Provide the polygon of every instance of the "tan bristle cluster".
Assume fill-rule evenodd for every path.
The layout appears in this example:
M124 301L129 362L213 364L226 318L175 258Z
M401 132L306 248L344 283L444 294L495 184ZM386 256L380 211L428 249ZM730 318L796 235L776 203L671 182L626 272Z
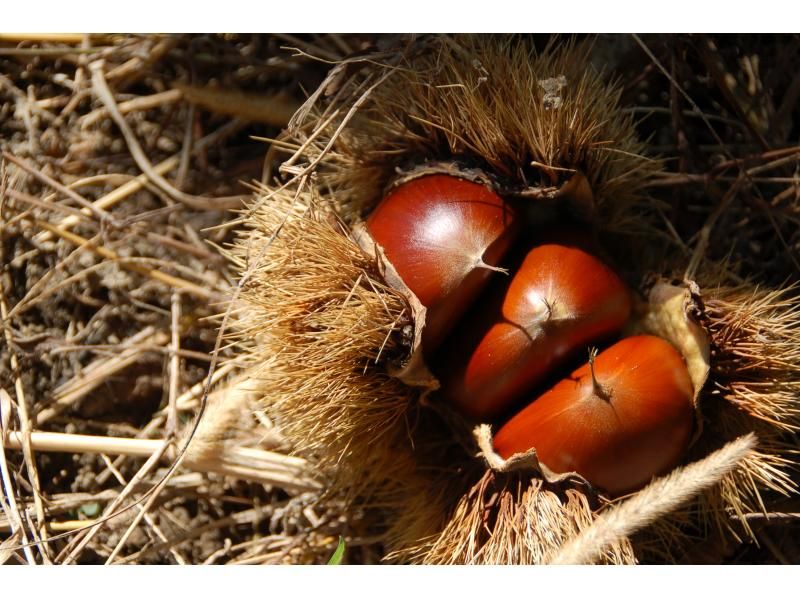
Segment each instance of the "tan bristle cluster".
M800 425L798 402L800 385L800 305L790 290L763 290L747 284L734 287L709 288L705 302L706 325L712 340L712 369L704 403L707 442L722 442L754 430L758 438L758 450L704 497L717 525L750 533L745 513L764 512L769 493L788 495L798 489L788 474L796 449L787 433L797 430Z
M243 274L244 281L238 303L238 320L234 337L243 347L250 365L250 384L298 452L312 459L326 472L339 463L345 452L363 465L373 460L376 446L392 442L386 437L405 429L404 415L412 393L407 387L386 373L385 364L404 352L402 329L411 317L403 296L382 282L374 259L369 258L350 238L336 216L306 195L298 196L288 193L273 194L269 201L257 204L247 215L248 231L239 238L229 253Z
M597 506L592 506L584 489L567 487L559 489L550 488L542 479L526 474L505 474L488 470L460 499L440 534L412 543L409 533L405 538L412 546L389 556L419 564L536 564L545 562L558 552L562 544L591 526ZM603 548L597 561L612 564L630 564L635 562L634 551L626 538Z
M719 266L709 263L704 266L710 276L702 287L703 301L702 323L712 340L709 379L700 398L700 409L703 423L702 434L691 451L690 458L699 458L735 439L754 432L757 445L739 464L713 485L670 515L666 516L641 537L640 553L646 557L673 562L683 559L688 537L706 538L710 535L738 539L754 536L748 517L767 512L770 498L794 494L798 489L791 477L791 469L796 466L796 447L791 436L800 423L798 404L800 388L800 304L792 289L770 290L743 283L732 286L721 285L714 280L719 273Z
M711 289L705 307L709 330L716 354L711 371L718 382L720 396L754 417L784 431L797 431L800 427L800 309L800 303L790 290L764 290L747 286L735 288Z
M639 202L644 181L660 166L642 155L644 145L636 139L632 118L613 108L619 101L619 88L606 84L600 74L587 67L591 44L555 43L538 53L526 42L509 37L473 36L450 37L438 36L413 46L408 52L376 57L372 68L341 82L346 72L357 65L348 62L337 66L320 89L336 93L323 109L316 94L292 121L291 138L302 149L304 160L311 164L321 160L317 173L322 187L334 190L341 210L349 217L358 216L378 200L398 170L423 162L456 160L495 174L499 186L522 195L562 184L576 171L587 176L597 206L582 206L591 211L598 210L607 230L642 226L636 216L643 208ZM284 169L293 175L303 171L299 165Z

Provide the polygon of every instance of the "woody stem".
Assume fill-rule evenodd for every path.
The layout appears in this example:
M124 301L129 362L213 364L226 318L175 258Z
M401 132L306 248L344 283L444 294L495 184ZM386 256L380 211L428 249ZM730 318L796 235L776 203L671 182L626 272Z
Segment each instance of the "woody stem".
M606 401L610 400L610 393L598 382L595 371L594 364L598 352L597 348L591 348L589 352L589 365L593 388L594 395Z

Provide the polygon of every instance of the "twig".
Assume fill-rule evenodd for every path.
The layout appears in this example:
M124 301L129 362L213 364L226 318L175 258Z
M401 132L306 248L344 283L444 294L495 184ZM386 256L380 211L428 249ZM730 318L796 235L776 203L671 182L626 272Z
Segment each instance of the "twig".
M113 206L145 187L150 180L147 174L142 174L95 201L93 205L99 209L105 209ZM236 131L242 127L242 123L235 120L224 125L212 133L204 137L194 145L192 153L194 154L205 149ZM160 175L164 175L178 166L180 159L180 153L174 155L153 167L153 171ZM74 216L68 216L57 223L57 227L62 230L68 230L77 224L80 220ZM48 231L42 231L35 236L34 240L39 243L47 241L53 238L53 234ZM87 208L80 211L87 215L91 213Z
M177 189L182 190L185 186L189 170L192 152L192 147L194 140L194 132L196 121L196 111L194 105L189 105L185 120L186 121L183 140L180 155L180 160L177 172L175 178L175 185Z
M84 83L86 67L88 63L89 54L81 53L78 57L78 62L73 82L73 96L61 112L57 120L59 123L63 123L68 116L72 113L88 94L88 90L85 87ZM93 45L89 35L84 35L80 45L81 50L89 50Z
M70 254L53 268L49 270L38 280L34 283L23 298L11 309L9 317L14 318L29 310L47 298L77 281L86 277L90 274L108 267L108 262L99 262L85 268L71 275L48 287L47 285L56 273L64 271L67 264L75 260L80 254L83 248L80 248ZM155 263L163 263L163 259L157 258L139 257L117 258L113 263L122 268L141 268L141 270L150 270L144 265ZM173 263L172 265L178 270L186 270L193 274L197 273L189 268Z
M734 182L740 179L740 176L713 176L706 174L672 173L666 173L647 182L646 187L648 188L671 187L680 185L697 184L707 184L711 180L722 182ZM796 184L800 183L800 179L793 177L752 177L748 179L750 183L792 184Z
M658 59L644 42L639 35L633 33L632 36L636 43L640 46L650 59L675 88L686 100L691 106L693 110L703 121L717 142L721 147L725 148L726 146L700 108L686 92Z
M779 521L783 522L792 521L796 521L800 522L800 513L769 512L769 513L756 512L754 513L747 513L743 515L744 519L751 521L751 520L758 521Z
M85 214L76 208L58 203L50 202L36 198L26 193L12 189L7 189L5 193L10 198L50 211L58 211L66 213L76 218L83 220L89 220Z
M795 146L793 147L783 148L735 159L725 161L713 167L710 172L713 173L720 172L734 166L743 166L747 161L762 160L772 160L794 155L800 154L800 147Z
M74 510L91 503L104 503L114 499L118 493L118 489L108 489L93 494L84 492L50 495L48 503L48 513L51 515L63 513ZM198 487L206 483L205 477L200 472L190 472L174 477L170 482L169 487L178 492ZM8 533L11 529L9 521L5 519L0 519L0 532ZM53 531L72 531L68 529L57 530L52 521L47 523L49 529ZM97 520L82 520L85 526L97 524ZM150 485L143 484L136 490L145 489ZM111 475L110 469L103 470ZM26 511L30 511L32 507L27 507Z
M292 491L302 492L320 489L320 483L312 478L306 461L300 458L264 450L244 447L225 447L214 457L199 459L187 458L184 465L190 470L207 473L211 472L276 486ZM34 450L44 452L55 452L124 455L139 457L151 457L155 454L163 455L164 440L82 435L36 431L31 433L31 445ZM23 439L20 432L10 431L4 441L4 446L9 449L20 450Z
M66 550L72 549L60 563L67 564L72 562L78 557L85 547L109 519L115 515L115 510L133 491L137 484L143 480L155 466L169 447L169 443L164 441L158 441L158 446L153 448L152 452L146 461L116 498L104 511L103 516L98 524L86 530L86 533L76 537ZM13 438L8 439L13 442Z
M177 430L177 419L178 415L177 406L178 388L180 379L180 325L181 309L180 292L173 292L171 300L171 350L169 379L168 412L166 426L166 433L168 438L173 437Z
M798 151L795 151L786 156L772 160L765 164L753 167L747 170L746 173L749 177L769 171L781 166L789 164L797 164L800 160L800 156L798 156Z
M166 536L148 513L149 504L137 505L138 513L108 558L105 564L110 564L118 553L132 532L137 528L142 516L146 522L162 542L168 540ZM122 485L126 485L128 483L106 455L101 455L107 467ZM178 564L186 564L182 556L175 550L170 547L170 551Z
M114 47L103 47L100 46L88 49L78 48L0 48L0 56L41 56L56 57L61 56L74 58L75 56L83 54L96 54L104 52Z
M93 214L100 221L116 226L117 224L112 216L107 212L93 204L71 189L67 187L40 171L35 167L24 160L20 159L6 151L2 151L2 156L7 160L30 174L38 180L50 186L73 200Z
M72 44L76 45L81 44L86 36L88 35L92 41L104 43L113 40L113 37L107 35L97 34L67 33L26 33L22 32L16 33L0 33L0 42L15 43L27 42L30 43L53 43Z
M299 49L303 49L305 53L320 57L330 61L337 61L342 58L338 55L310 42L302 40L290 34L278 33L273 34L276 38L281 39L295 46Z
M3 442L3 446L0 452L0 475L5 497L8 501L8 506L0 495L0 503L11 525L12 535L19 535L23 542L23 551L29 564L36 565L36 560L30 548L25 530L16 501L16 496L5 455L6 438L10 435L6 428L11 404L11 399L6 390L0 387L0 438ZM9 547L9 551L15 548Z
M25 564L25 561L17 553L15 546L19 539L19 532L14 532L0 543L0 565L5 564L7 560L14 557L16 564Z
M8 89L14 97L15 101L24 108L23 119L30 135L33 126L31 121L30 123L31 112L42 118L49 123L55 120L54 115L41 106L41 100L30 104L27 95L18 88L10 78L0 74L0 90L4 87Z
M244 120L264 123L276 127L282 128L286 127L290 119L299 107L299 103L285 93L271 94L251 94L240 91L206 87L197 87L186 85L176 84L176 88L183 93L187 101L200 106L210 111L236 117Z
M209 377L199 382L192 387L176 399L176 405L179 411L186 411L195 407L196 400L202 395L206 384L215 385L224 377L237 368L233 363L227 363L214 372L213 376ZM148 438L161 428L167 416L168 410L165 409L155 415L145 427L137 434L137 438ZM107 479L108 470L105 470L96 477L99 485L104 484ZM120 454L114 462L115 467L120 467L126 457Z
M120 260L119 264L126 269L142 274L176 289L180 289L209 301L214 300L216 294L196 284L175 276L167 274L159 270ZM117 253L105 247L97 245L86 239L74 233L62 229L40 220L35 220L38 226L80 247L87 247L102 257L109 260L119 260Z
M123 352L110 358L98 359L89 364L80 374L55 389L53 404L40 412L35 416L36 425L40 426L105 382L109 378L138 361L141 354L141 345L147 344L160 346L166 344L168 337L166 333L151 326L136 333L122 343Z
M68 520L64 521L59 521L49 522L47 525L50 530L56 532L75 531L79 531L85 528L89 527L96 522L93 520Z
M127 144L130 152L139 167L157 187L163 191L173 199L187 205L195 210L225 210L241 206L243 197L239 196L228 198L210 198L186 194L178 190L156 172L144 153L134 133L121 114L103 75L103 61L98 61L90 64L93 86L98 97L105 106L114 121L120 129Z
M11 278L6 272L0 276L0 313L6 345L9 355L11 369L13 373L18 417L24 442L22 447L24 460L29 479L31 483L38 527L38 536L43 539L47 538L44 509L42 501L38 470L29 439L31 431L31 424L18 359L12 345L11 323L8 317L8 307L6 295L6 287ZM51 563L47 544L39 544L39 550L45 563Z
M121 114L127 114L132 112L149 110L163 105L180 101L183 95L180 89L174 89L137 98L118 104L118 108ZM80 125L81 129L87 129L101 119L106 117L110 114L107 108L98 108L80 118Z
M266 507L254 507L254 508L238 512L228 517L211 522L203 526L188 530L183 536L176 538L170 540L164 544L148 547L140 551L121 560L120 563L140 562L142 558L152 554L156 554L167 548L177 546L184 542L200 536L206 532L227 527L248 524L253 524L265 518L269 514L264 512Z
M33 86L28 86L26 100L17 103L21 104L23 121L24 121L27 129L29 142L28 147L28 151L30 155L37 155L39 152L39 133L37 124L35 124L31 115L31 107L36 104L36 100Z
M145 70L141 67L156 62L174 47L178 40L177 36L170 36L161 39L146 52L143 57L141 53L111 70L107 75L108 80L120 80L125 84L129 84L145 75Z
M218 253L214 253L204 248L169 237L161 234L148 231L146 237L155 243L157 243L168 246L206 261L212 261L223 262L224 258Z

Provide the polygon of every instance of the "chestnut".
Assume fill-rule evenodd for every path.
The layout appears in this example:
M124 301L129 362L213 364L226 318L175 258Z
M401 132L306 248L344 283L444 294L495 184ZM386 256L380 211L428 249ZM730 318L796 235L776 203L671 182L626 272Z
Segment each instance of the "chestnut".
M655 336L643 335L625 338L604 351L544 393L505 424L494 437L494 449L504 458L535 448L540 462L556 473L577 472L593 485L615 496L642 488L654 476L665 473L677 465L687 449L694 421L693 386L683 357L670 343Z
M427 309L426 324L423 333L423 347L427 355L436 348L474 300L509 248L517 229L514 211L499 195L482 185L449 175L431 174L400 184L382 200L366 221L367 228L403 281Z
M629 318L632 306L631 294L621 279L599 259L579 247L552 243L537 246L529 252L505 290L501 290L484 308L476 310L441 351L441 357L433 366L442 383L443 395L469 417L484 421L500 415L516 400L540 384L579 349L618 332Z

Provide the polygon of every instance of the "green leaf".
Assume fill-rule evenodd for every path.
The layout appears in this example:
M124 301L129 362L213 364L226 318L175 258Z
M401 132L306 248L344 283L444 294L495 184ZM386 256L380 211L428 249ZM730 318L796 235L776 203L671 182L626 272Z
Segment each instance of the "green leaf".
M99 502L90 502L82 505L79 509L80 512L86 516L92 518L96 517L100 513L101 509Z
M345 549L345 543L344 538L340 536L339 538L338 545L336 549L327 564L330 565L340 565L342 561L344 555Z

